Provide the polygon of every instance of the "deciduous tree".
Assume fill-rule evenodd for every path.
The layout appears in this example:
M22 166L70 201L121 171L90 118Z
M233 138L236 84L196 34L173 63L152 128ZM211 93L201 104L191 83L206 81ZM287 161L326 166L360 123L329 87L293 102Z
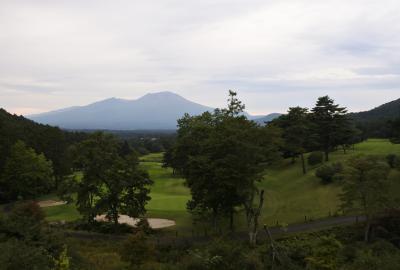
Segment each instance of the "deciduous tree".
M389 204L388 190L389 184L388 176L390 169L387 163L374 156L357 156L350 159L347 167L344 172L343 191L341 195L342 207L345 210L361 214L365 216L366 220L364 239L367 243L369 240L371 222L375 216Z
M11 149L10 155L7 160L0 181L0 185L5 193L2 195L11 200L19 198L24 199L34 198L40 195L42 195L50 191L54 186L54 179L52 165L51 161L48 161L43 154L38 154L31 148L27 147L25 143L19 140Z

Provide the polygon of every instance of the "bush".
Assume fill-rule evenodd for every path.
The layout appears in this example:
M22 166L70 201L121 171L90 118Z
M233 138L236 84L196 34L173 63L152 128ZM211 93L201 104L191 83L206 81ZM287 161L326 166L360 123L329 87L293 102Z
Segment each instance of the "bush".
M128 262L131 266L140 267L143 263L151 261L153 259L155 252L155 248L148 240L145 234L141 232L129 236L127 240L125 240L119 253L120 253L122 260Z
M122 223L120 223L117 225L111 222L104 222L94 221L93 223L89 223L82 221L78 221L72 224L72 228L76 230L81 230L106 234L119 234L130 233L134 232L134 228L126 224Z
M323 183L326 184L333 182L334 180L338 180L340 177L339 173L340 174L343 170L343 167L341 163L335 163L331 165L325 165L321 167L318 169L317 170L315 175L319 178L320 178Z
M147 235L151 234L155 231L150 227L150 225L147 219L147 218L141 218L137 223L135 229L134 227L134 232L142 232Z
M398 156L395 154L390 154L386 156L386 160L388 164L390 167L391 168L398 168L400 164L400 160Z
M316 152L311 152L309 156L308 157L308 164L312 166L322 163L323 159L323 153L318 151Z

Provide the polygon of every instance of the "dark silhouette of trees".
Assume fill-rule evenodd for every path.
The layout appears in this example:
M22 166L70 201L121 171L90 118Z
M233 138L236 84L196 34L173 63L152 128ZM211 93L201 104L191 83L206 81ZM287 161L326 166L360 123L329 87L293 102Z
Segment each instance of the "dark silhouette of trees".
M38 154L31 148L27 147L25 143L21 141L17 141L11 148L9 157L7 159L3 169L3 172L0 176L0 185L2 188L2 196L6 199L10 200L21 199L31 199L47 193L54 187L54 178L52 165L51 161L48 161L43 154Z
M132 217L139 217L145 213L145 205L150 199L148 193L150 192L149 187L152 183L147 173L138 167L139 163L137 156L133 153L124 157L119 156L119 149L117 140L111 135L98 132L92 134L88 139L80 143L76 148L76 162L82 166L83 177L81 181L76 184L77 198L77 203L78 209L86 219L88 223L93 222L96 215L106 213L106 216L116 224L118 224L118 217L120 213L126 214Z
M329 161L329 153L331 152L338 146L346 143L348 136L347 132L349 132L347 128L349 124L349 120L346 114L347 112L346 107L341 107L337 104L335 104L333 99L328 96L323 96L318 99L315 106L312 110L311 118L314 126L314 131L316 138L316 142L321 150L324 151L325 157L325 161Z
M255 183L261 179L261 173L265 167L261 162L269 162L277 156L278 148L276 144L279 137L276 128L272 126L262 128L255 123L246 119L246 117L241 115L244 106L236 97L236 92L229 91L228 107L224 109L217 109L212 113L206 112L199 116L192 116L186 115L178 121L177 141L173 151L172 166L185 177L187 185L190 189L192 198L188 203L188 209L194 212L211 213L215 229L218 225L218 219L222 216L226 215L230 217L230 226L233 230L233 219L235 207L248 203L248 198L255 198L254 194L257 190Z

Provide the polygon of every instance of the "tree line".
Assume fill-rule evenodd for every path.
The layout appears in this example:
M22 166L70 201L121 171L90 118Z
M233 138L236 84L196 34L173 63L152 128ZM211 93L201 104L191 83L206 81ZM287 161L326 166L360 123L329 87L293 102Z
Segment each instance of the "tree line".
M219 109L196 116L186 115L178 121L176 144L164 154L164 166L173 168L174 172L184 177L191 193L191 199L187 204L187 209L194 215L210 221L217 231L219 221L226 216L229 220L229 229L234 230L234 213L239 209L244 209L247 222L250 243L254 244L257 237L259 222L264 200L264 190L258 189L257 182L261 181L265 169L281 158L291 158L294 163L300 157L303 174L308 173L304 154L312 152L308 158L309 164L320 162L318 152L328 161L332 152L339 149L345 153L356 143L362 140L361 134L347 113L346 108L337 104L328 96L319 97L311 110L299 107L289 108L288 112L264 126L257 125L242 115L245 106L237 98L236 92L230 91L227 108ZM371 200L371 193L377 188L386 186L389 168L384 160L367 157L358 157L351 160L344 171L341 164L332 166L332 173L320 170L317 174L330 177L340 172L344 181L343 209L351 209L350 205L364 204L363 212L367 217L367 224L372 220L373 212L379 208L377 201L381 201L382 193L375 194ZM367 227L365 239L369 239L369 231Z

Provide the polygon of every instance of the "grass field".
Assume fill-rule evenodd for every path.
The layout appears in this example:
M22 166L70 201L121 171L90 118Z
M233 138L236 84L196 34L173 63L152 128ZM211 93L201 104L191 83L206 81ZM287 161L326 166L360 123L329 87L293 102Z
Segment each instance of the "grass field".
M264 189L266 193L262 222L273 225L277 222L284 224L303 222L305 217L315 219L326 217L338 210L339 201L337 196L341 188L336 184L322 185L314 175L316 168L310 168L306 175L302 174L300 162L293 164L288 160L284 160L277 165L267 170L259 187ZM141 158L141 166L147 170L154 183L151 189L151 200L147 207L149 217L154 217L174 219L177 223L176 229L181 230L188 229L192 222L190 214L186 210L186 203L190 198L189 190L184 185L184 179L173 176L172 169L161 167L162 153L148 155ZM331 154L331 162L343 161L354 155L363 154L386 155L390 153L400 154L400 145L394 145L385 140L371 140L355 145L355 150L344 154L340 151ZM80 217L72 204L45 208L46 213L49 220L73 220ZM243 216L239 214L237 219L243 226ZM399 173L393 172L391 177L400 177Z

